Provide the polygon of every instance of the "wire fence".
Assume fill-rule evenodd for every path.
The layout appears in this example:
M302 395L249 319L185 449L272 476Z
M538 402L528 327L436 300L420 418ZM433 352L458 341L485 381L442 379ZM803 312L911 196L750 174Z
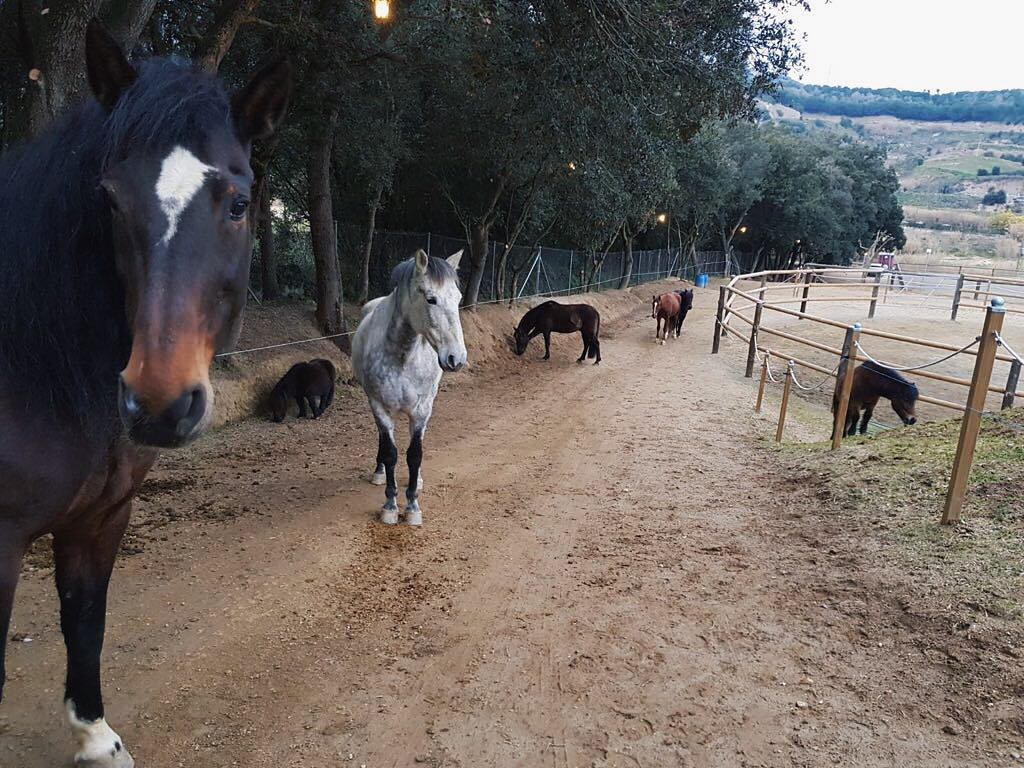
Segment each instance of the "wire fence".
M515 245L507 249L504 243L492 240L487 247L478 303L493 303L505 299L544 295L554 296L618 288L629 260L625 252L586 251L527 245ZM445 257L460 250L465 252L459 270L464 286L470 274L469 243L463 238L426 233L378 230L373 236L369 259L368 296L380 296L390 291L390 275L395 266L421 249L433 256ZM720 251L688 251L678 248L634 250L629 287L674 276L693 281L700 273L711 277L728 275L730 263ZM280 242L277 273L279 282L286 295L308 298L313 295L314 265L307 239L297 232L283 231L275 234L275 245ZM338 226L339 265L346 296L359 293L366 233L353 226ZM254 264L252 272L257 293L261 290L258 267Z

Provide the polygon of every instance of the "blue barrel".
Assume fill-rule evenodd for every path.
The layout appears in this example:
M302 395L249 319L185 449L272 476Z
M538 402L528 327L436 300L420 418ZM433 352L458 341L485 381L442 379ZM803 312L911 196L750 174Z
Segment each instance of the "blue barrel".
M708 284L708 275L701 273L696 276L695 283L696 288L706 288Z

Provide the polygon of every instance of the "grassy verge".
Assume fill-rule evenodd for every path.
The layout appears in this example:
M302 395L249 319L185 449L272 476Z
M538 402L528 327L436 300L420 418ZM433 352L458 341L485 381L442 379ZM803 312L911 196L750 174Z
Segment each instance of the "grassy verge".
M887 554L916 581L937 588L935 596L946 609L970 625L980 616L1015 622L1024 621L1024 409L1003 417L985 419L976 454L963 521L955 526L940 526L939 521L959 431L959 421L941 422L849 439L839 453L831 454L823 444L786 444L781 450L783 460L813 486L829 511L849 517L849 528L869 529Z

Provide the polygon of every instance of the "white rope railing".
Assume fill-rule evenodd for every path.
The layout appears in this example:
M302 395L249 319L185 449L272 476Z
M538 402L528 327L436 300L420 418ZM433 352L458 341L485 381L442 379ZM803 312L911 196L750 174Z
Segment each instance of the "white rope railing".
M898 372L909 372L927 369L935 366L965 352L982 341L980 336L964 346L934 361L922 365L902 367L879 361L868 353L863 347L858 340L854 342L855 346L866 359L876 364Z

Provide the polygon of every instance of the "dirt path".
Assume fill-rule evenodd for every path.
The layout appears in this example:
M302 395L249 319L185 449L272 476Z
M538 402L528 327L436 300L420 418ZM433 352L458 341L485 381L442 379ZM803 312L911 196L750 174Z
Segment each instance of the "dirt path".
M556 345L551 363L541 363L536 345L523 360L449 380L427 439L423 529L386 528L372 521L383 494L363 482L377 442L365 406L352 392L321 422L243 423L220 431L189 452L166 458L146 489L127 548L114 579L105 671L109 716L143 767L488 766L890 766L1000 765L992 739L998 714L952 698L959 679L935 627L905 620L899 591L870 548L819 526L797 484L774 471L772 458L755 437L767 427L749 414L750 388L723 359L707 357L706 321L689 324L681 342L657 348L641 307L633 317L607 328L601 367L574 365L576 340ZM0 716L0 765L30 768L60 766L72 749L59 723L62 650L46 558L37 555L21 586L13 631L33 640L10 645L11 680ZM977 731L960 723L981 718Z

